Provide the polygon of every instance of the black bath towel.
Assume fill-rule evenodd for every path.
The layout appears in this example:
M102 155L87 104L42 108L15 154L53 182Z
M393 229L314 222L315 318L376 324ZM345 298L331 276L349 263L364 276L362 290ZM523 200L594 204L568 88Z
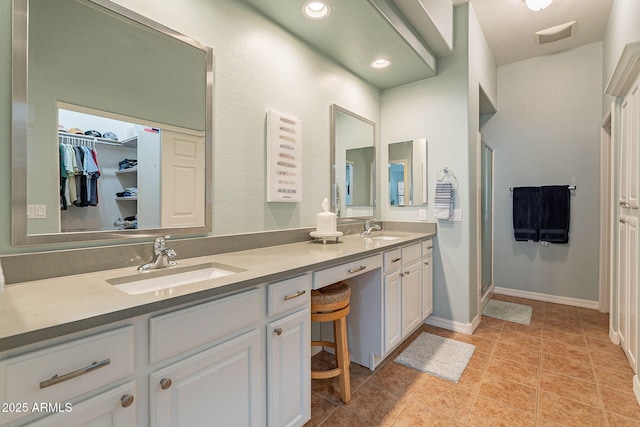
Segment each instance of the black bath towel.
M540 187L517 187L513 189L513 222L514 236L516 241L539 241L538 228L539 230L539 213Z
M568 243L569 239L570 207L570 191L567 185L560 185L556 186L541 186L540 209L540 241L546 241L552 243Z

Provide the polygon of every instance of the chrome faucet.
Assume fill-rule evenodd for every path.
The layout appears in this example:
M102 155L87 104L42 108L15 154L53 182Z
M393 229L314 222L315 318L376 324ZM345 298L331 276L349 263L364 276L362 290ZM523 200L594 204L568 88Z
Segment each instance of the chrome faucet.
M138 271L144 271L152 269L157 269L177 265L177 262L173 260L176 258L176 253L173 249L166 247L166 239L171 238L168 234L167 236L159 237L154 240L154 254L153 259L149 262L139 266Z
M370 219L366 221L364 225L364 231L359 234L363 237L367 236L374 230L381 230L381 226L379 224L375 224L373 223L379 221L376 219Z

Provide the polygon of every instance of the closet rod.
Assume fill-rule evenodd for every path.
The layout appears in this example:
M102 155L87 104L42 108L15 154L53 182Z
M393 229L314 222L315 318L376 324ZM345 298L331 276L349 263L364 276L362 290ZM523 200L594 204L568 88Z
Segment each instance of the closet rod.
M572 185L568 186L568 188L570 191L576 191L577 187L576 185ZM510 191L513 191L514 189L514 187L510 187Z

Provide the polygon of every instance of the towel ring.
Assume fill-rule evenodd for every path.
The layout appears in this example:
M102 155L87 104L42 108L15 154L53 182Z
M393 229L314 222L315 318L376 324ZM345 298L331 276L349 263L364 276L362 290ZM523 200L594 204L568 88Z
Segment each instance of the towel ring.
M445 167L438 172L437 177L437 181L441 182L448 182L452 183L454 188L457 189L458 185L458 182L456 176L450 171L448 167ZM445 181L445 179L449 179L447 180Z

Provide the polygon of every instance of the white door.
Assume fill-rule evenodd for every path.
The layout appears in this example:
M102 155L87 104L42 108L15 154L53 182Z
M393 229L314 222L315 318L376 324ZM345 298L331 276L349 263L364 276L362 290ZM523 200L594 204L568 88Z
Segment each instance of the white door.
M162 134L162 227L202 226L205 222L205 137L165 130Z
M259 330L255 329L240 336L206 350L154 372L150 376L150 425L157 427L232 426L236 427L249 426L259 426L263 424L262 414L263 388L261 384L261 372L260 337Z
M304 309L282 319L268 324L267 331L268 368L267 372L268 394L268 425L273 427L296 426L304 425L311 416L310 341L310 309Z
M402 267L402 326L403 330L402 334L403 338L412 332L422 323L421 300L421 280L420 276L421 270L421 263L420 260L412 264Z
M617 278L618 300L618 332L622 349L626 348L626 342L628 335L629 307L629 292L628 269L629 260L628 253L628 242L627 221L625 217L620 217L618 224L618 273Z
M627 220L628 267L627 265L628 297L628 336L625 349L627 356L635 372L636 366L638 347L638 217L629 217Z

